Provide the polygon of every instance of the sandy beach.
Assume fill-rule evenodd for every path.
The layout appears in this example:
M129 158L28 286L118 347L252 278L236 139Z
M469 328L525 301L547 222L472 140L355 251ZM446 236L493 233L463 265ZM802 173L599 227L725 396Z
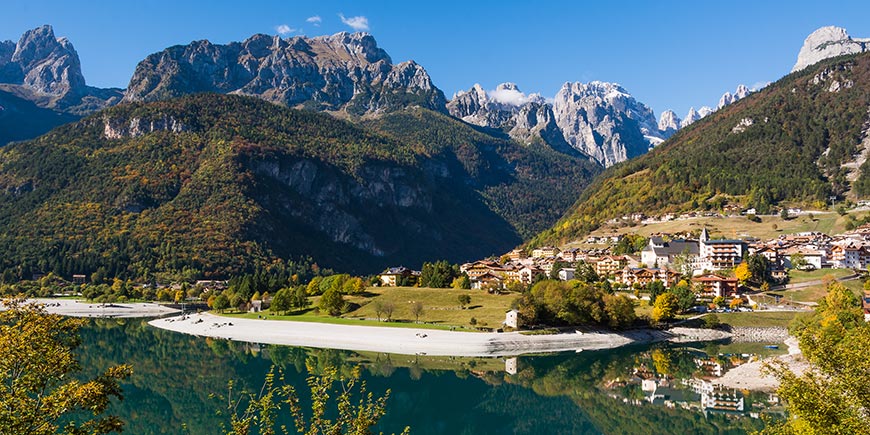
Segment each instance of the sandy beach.
M763 360L755 361L736 367L726 372L724 376L715 380L714 383L723 385L729 388L754 390L771 391L775 390L780 384L773 376L762 373L762 367L765 362L776 360L784 362L795 374L800 375L808 369L809 365L803 356L799 348L798 342L795 337L790 337L784 342L788 347L788 354Z
M633 343L671 340L688 341L701 341L728 338L727 332L681 328L671 332L651 331L632 331L625 333L567 333L551 335L523 335L515 332L507 333L485 333L459 332L423 329L341 325L318 323L270 320L229 318L206 313L152 320L149 324L156 327L182 333L256 343L380 352L410 355L467 356L511 356L530 353L545 352L593 350L614 348Z
M179 312L180 310L174 309L157 304L149 303L116 303L103 305L98 303L65 299L28 299L28 302L36 302L44 305L48 313L74 317L100 317L123 318L146 317L156 317Z

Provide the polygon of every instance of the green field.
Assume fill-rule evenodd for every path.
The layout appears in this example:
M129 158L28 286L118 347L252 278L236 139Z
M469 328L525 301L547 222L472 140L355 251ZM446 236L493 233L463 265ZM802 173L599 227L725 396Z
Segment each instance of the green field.
M780 290L767 292L768 295L775 295L783 298L782 301L789 302L817 302L827 294L824 284L820 284L804 288L792 290ZM840 282L845 286L854 292L858 297L862 293L863 283L859 278L854 280ZM768 300L764 302L773 303Z
M852 275L854 272L849 269L819 269L811 271L803 271L793 270L789 271L789 284L794 284L823 279L828 276L831 276L835 278L840 278Z
M843 233L848 220L846 216L842 216L833 212L816 212L811 220L807 214L785 220L778 216L766 215L760 217L762 221L757 223L749 220L744 216L724 217L703 217L644 225L626 226L617 228L610 225L605 225L593 232L592 235L624 234L634 233L645 236L657 233L674 233L685 232L707 228L712 237L734 238L757 237L763 239L773 239L785 234L814 231L830 234ZM867 212L858 212L851 215L859 219L868 214Z
M269 319L357 325L439 329L477 330L477 328L500 328L513 301L518 298L518 294L493 295L480 290L466 290L402 287L376 287L367 289L363 295L354 295L344 296L351 310L340 317L331 317L311 309L289 315L276 315L268 311L261 313L232 313L224 315L235 317L252 318L265 317ZM378 322L373 302L393 303L395 307L390 321L388 323L384 317ZM467 294L471 296L471 303L463 309L459 306L458 295ZM415 302L422 302L423 312L416 320L411 310ZM312 306L316 306L318 297L311 297ZM476 325L470 324L473 317L476 321Z

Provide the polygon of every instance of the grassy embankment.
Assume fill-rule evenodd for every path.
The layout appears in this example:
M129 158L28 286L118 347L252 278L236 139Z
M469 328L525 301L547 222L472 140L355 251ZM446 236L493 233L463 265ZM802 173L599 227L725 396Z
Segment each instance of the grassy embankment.
M805 303L816 302L826 295L825 282L835 278L838 279L853 275L854 271L847 269L821 269L807 272L795 271L790 271L790 284L796 284L805 283L813 281L823 281L807 287L792 289L780 290L767 292L768 297L761 296L757 298L763 302L768 303L773 303L772 295L780 298L780 302L789 302ZM862 293L863 282L859 279L840 282L845 286L851 290L857 295Z

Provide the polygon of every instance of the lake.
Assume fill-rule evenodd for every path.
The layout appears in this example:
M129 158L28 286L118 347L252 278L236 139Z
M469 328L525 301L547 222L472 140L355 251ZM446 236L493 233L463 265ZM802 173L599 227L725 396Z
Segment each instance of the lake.
M81 361L86 373L92 376L111 365L125 363L133 365L135 375L124 385L125 399L112 409L127 422L125 434L180 434L184 425L191 434L220 434L225 417L216 415L222 404L211 395L226 394L229 379L249 388L258 388L273 365L281 367L289 381L304 397L308 395L305 383L309 367L315 374L327 366L336 366L345 374L358 364L370 391L380 395L391 388L387 414L376 429L397 434L407 425L413 434L741 434L762 428L764 416L777 417L782 411L775 398L765 393L711 390L709 381L727 369L762 354L781 351L764 349L762 344L717 344L637 346L614 350L498 358L463 358L397 355L259 345L190 336L153 328L140 319L93 320L82 332Z

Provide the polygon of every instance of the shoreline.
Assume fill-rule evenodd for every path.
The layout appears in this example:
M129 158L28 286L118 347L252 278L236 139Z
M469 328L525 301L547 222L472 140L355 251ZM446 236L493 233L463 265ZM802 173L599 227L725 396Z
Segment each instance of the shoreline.
M36 302L43 305L47 313L73 317L110 318L132 318L157 317L181 312L180 310L153 303L122 303L102 304L94 302L83 302L78 300L66 299L36 298L29 298L26 303Z
M645 344L665 341L684 342L713 341L730 338L731 334L723 331L685 328L674 328L668 331L642 330L620 332L581 332L546 335L523 335L517 332L495 333L461 332L441 330L334 324L277 320L230 318L218 316L210 313L200 313L186 316L151 320L148 325L170 331L192 335L246 342L359 351L368 351L408 355L461 356L465 357L514 356L532 353L612 349L632 344Z
M811 367L803 356L800 350L797 338L790 336L784 341L788 348L788 354L750 362L728 370L724 375L712 382L728 388L737 389L745 389L759 391L775 391L779 386L778 380L771 375L762 372L763 365L767 362L782 361L795 375L800 376Z

